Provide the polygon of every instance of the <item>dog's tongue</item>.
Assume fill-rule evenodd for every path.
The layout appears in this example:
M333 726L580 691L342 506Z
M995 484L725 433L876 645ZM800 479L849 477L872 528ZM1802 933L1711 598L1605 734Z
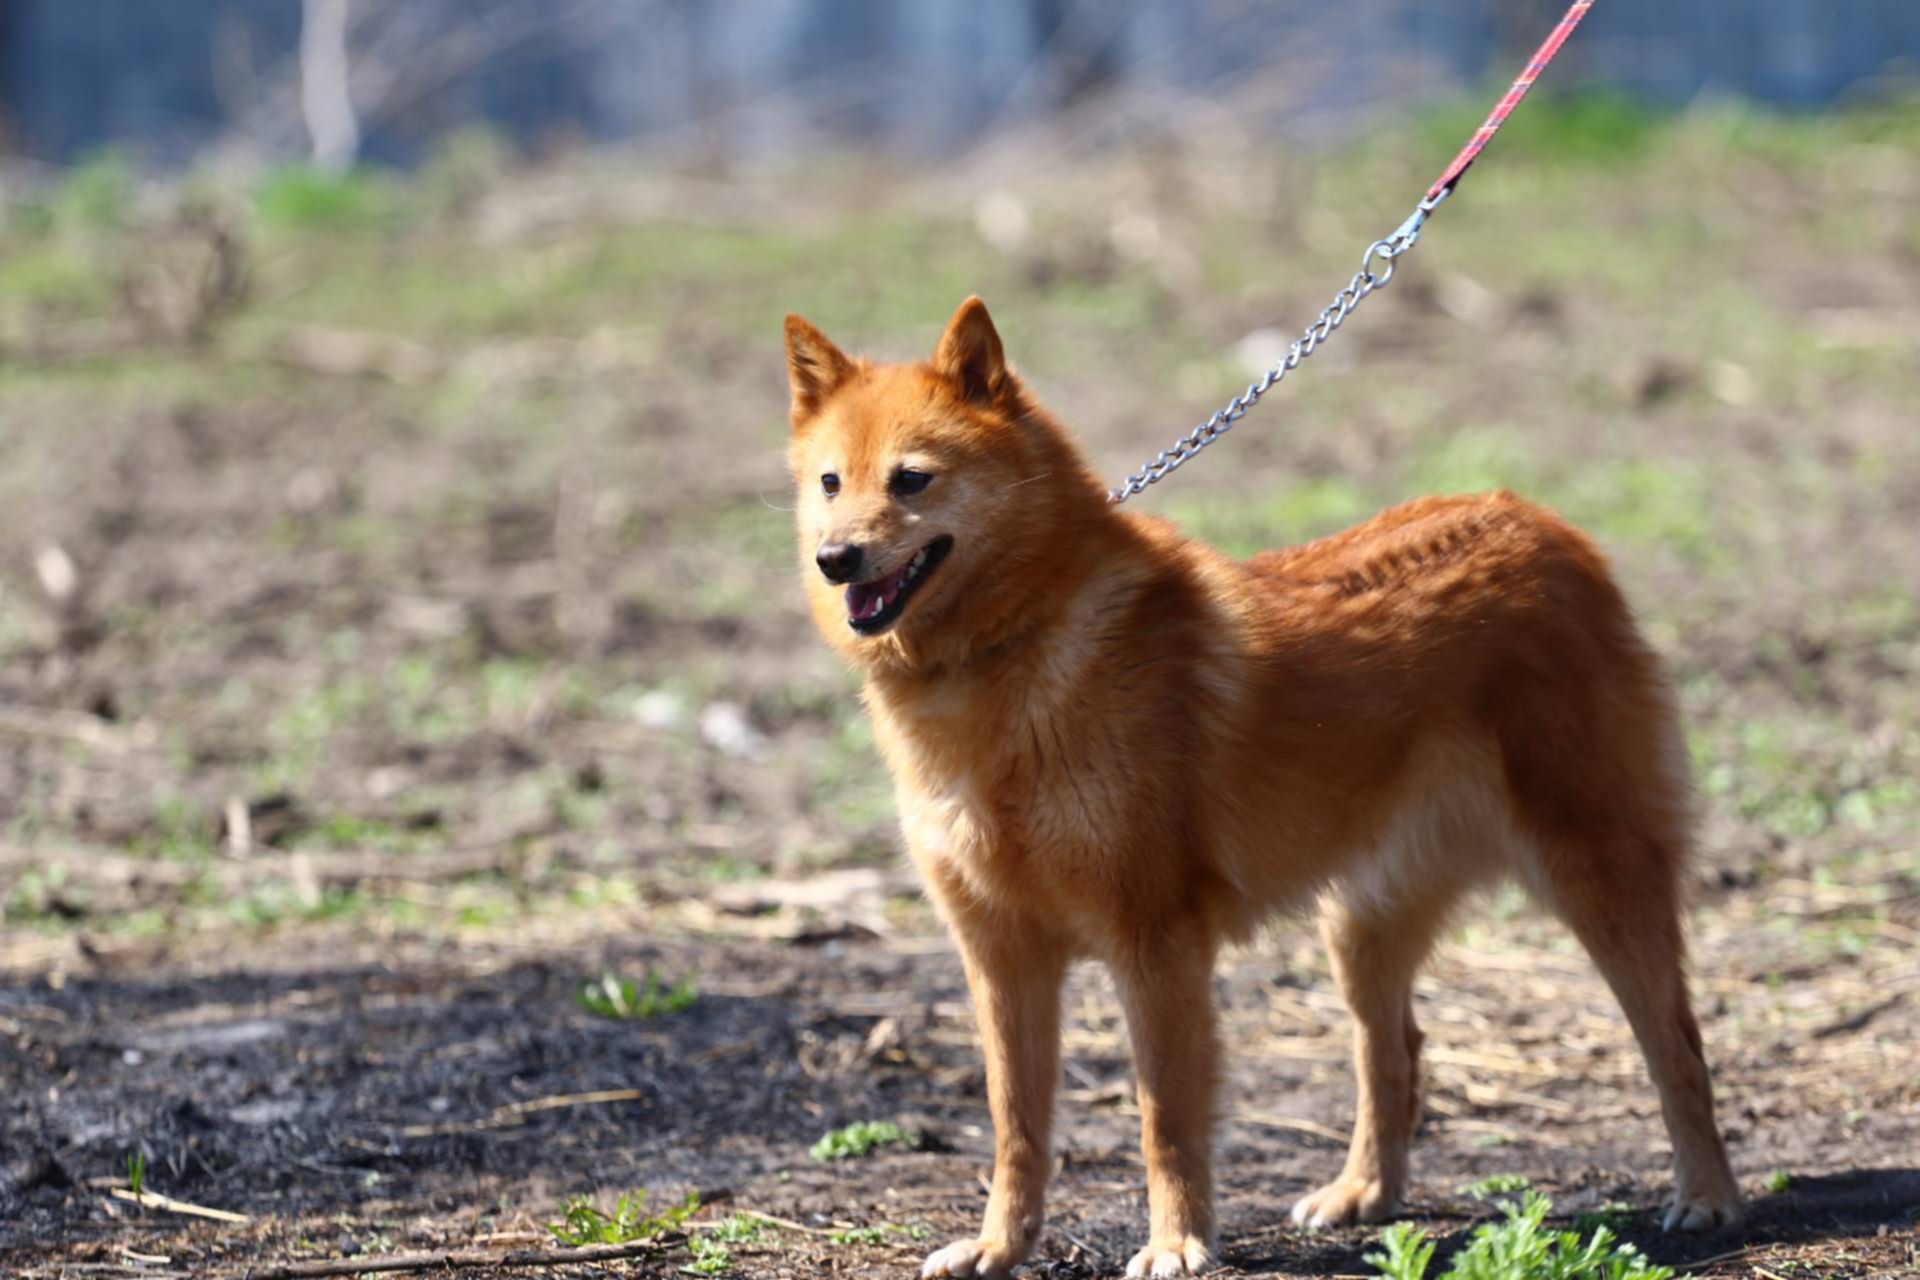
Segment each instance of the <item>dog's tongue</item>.
M849 585L846 592L847 613L850 619L858 620L883 610L894 602L902 586L903 570L886 578L866 583Z

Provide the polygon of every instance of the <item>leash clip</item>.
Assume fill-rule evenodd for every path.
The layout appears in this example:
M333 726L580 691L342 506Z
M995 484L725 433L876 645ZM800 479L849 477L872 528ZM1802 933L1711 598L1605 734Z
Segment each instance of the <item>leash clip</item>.
M1413 211L1399 227L1381 242L1380 256L1390 259L1396 257L1411 249L1417 242L1423 225L1427 218L1451 193L1452 187L1447 187L1419 202Z

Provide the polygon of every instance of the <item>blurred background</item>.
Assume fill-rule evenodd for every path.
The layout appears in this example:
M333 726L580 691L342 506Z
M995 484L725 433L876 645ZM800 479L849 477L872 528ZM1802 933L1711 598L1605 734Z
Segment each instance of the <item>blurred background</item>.
M571 1196L715 1194L813 1228L734 1244L737 1272L816 1264L891 1275L925 1232L965 1231L989 1140L959 970L900 863L889 789L848 676L805 621L788 510L781 316L800 311L850 350L918 359L966 294L987 298L1014 362L1116 481L1266 368L1425 190L1564 7L1549 0L915 0L0 0L0 1163L0 1259L30 1275L145 1250L199 1275L237 1260L545 1234ZM1920 964L1920 7L1905 0L1602 0L1380 296L1215 451L1135 502L1236 553L1319 536L1414 495L1505 486L1560 509L1602 542L1679 684L1704 803L1695 962L1738 1168L1762 1200L1755 1245L1822 1267L1840 1250L1909 1249L1920 1196ZM1458 1187L1488 1172L1521 1169L1568 1211L1616 1207L1629 1235L1649 1226L1665 1143L1617 1011L1553 926L1507 896L1453 941L1420 999L1437 1047L1423 1208L1447 1232L1480 1212ZM1239 1116L1222 1149L1230 1254L1249 1270L1358 1269L1363 1233L1311 1247L1261 1223L1335 1167L1352 1104L1340 1007L1309 931L1289 926L1222 970ZM1111 995L1092 972L1075 978L1054 1259L1093 1275L1129 1253L1140 1215L1123 1040ZM121 1210L84 1181L125 1174L137 1155L160 1190L253 1215L245 1227ZM806 1158L822 1130L865 1118L896 1122L923 1147L841 1165Z

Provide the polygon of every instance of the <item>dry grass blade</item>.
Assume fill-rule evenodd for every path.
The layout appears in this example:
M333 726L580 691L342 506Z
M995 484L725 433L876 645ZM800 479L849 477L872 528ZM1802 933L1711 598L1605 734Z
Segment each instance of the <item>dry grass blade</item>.
M620 1089L545 1097L498 1107L486 1117L477 1121L405 1126L399 1132L406 1137L421 1137L508 1126L519 1123L526 1115L547 1111L624 1102L644 1102L647 1096L640 1090Z
M817 1236L830 1236L836 1233L832 1230L810 1227L795 1221L750 1209L735 1209L732 1216L754 1219L785 1230Z
M140 722L130 728L121 727L88 713L63 709L45 710L16 706L0 707L0 735L24 738L47 738L110 754L124 753L151 747L158 741L158 734L152 725Z
M1252 1111L1239 1112L1239 1118L1249 1123L1262 1127L1288 1130L1312 1135L1342 1146L1346 1145L1349 1140L1348 1134L1312 1121Z
M116 1199L127 1201L146 1207L238 1225L250 1224L253 1220L247 1215L181 1201L162 1194L150 1191L135 1192L128 1188L113 1188L110 1193Z

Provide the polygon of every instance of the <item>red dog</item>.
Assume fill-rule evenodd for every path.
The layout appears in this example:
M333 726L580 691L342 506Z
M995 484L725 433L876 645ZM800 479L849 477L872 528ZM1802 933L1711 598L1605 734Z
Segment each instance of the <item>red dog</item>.
M1384 1220L1400 1203L1420 1097L1411 981L1454 906L1474 887L1513 877L1570 926L1611 984L1644 1051L1674 1148L1676 1187L1665 1225L1699 1231L1738 1222L1741 1203L1714 1120L1709 1079L1683 973L1680 881L1690 842L1687 762L1666 680L1594 546L1554 515L1507 494L1420 500L1310 545L1233 562L1157 520L1116 509L1072 442L1009 370L984 305L962 304L928 364L877 366L848 358L803 319L787 319L799 540L811 611L823 635L858 668L913 857L960 946L979 1019L997 1144L992 1190L979 1236L935 1251L923 1276L1003 1276L1030 1254L1042 1227L1063 971L1078 956L1108 964L1126 1008L1137 1073L1152 1228L1128 1275L1184 1276L1210 1265L1215 1240L1209 1143L1219 1057L1209 981L1220 946L1317 897L1333 966L1356 1020L1357 1120L1344 1172L1295 1206L1295 1220L1314 1225Z

